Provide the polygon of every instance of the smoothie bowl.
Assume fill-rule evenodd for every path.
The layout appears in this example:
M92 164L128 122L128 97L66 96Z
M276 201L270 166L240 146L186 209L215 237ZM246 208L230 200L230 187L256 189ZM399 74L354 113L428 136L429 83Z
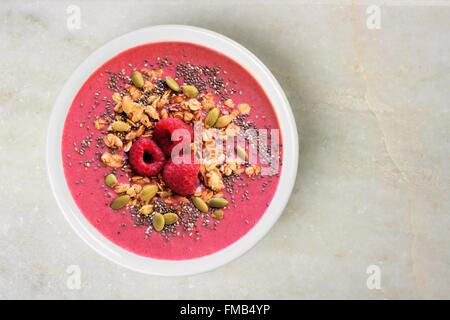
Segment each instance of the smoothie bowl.
M234 259L255 244L273 225L286 204L295 180L298 155L298 145L295 125L288 102L277 82L260 61L244 48L225 37L203 29L181 26L158 26L136 31L111 42L95 52L79 67L65 85L55 105L49 127L47 156L50 181L58 203L72 227L96 251L117 263L140 272L163 275L182 275L207 271Z

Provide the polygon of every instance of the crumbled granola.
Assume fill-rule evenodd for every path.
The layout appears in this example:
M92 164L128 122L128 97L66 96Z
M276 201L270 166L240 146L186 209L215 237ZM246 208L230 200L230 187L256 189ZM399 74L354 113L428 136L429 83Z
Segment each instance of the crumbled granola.
M238 107L239 112L243 114L248 114L250 112L251 108L249 104L243 103L244 104L239 104Z
M141 192L143 187L141 185L137 184L133 184L133 185L129 187L126 191L127 194L131 197L135 197Z
M97 118L94 122L95 127L97 130L101 130L105 127L106 123L106 121L105 120L101 118Z
M106 135L103 140L105 145L109 147L114 149L115 148L120 149L123 147L123 143L121 139L117 136L114 134L110 133Z
M256 165L252 165L245 168L245 174L250 177L257 175L260 173L260 167Z
M144 215L148 215L152 213L154 209L153 205L143 205L139 210L140 213Z
M123 157L118 154L112 154L108 152L106 152L101 156L101 160L106 166L114 168L119 168L123 166L124 162Z
M200 110L202 106L200 102L197 99L193 98L191 99L189 99L186 103L190 110L192 111L196 111Z
M122 193L126 193L129 188L130 190L130 184L122 183L119 184L114 187L114 192L118 193L118 194Z

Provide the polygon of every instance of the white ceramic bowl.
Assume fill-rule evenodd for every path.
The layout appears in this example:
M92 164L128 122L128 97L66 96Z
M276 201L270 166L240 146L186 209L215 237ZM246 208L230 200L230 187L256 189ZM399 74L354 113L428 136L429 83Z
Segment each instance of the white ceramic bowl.
M161 25L142 29L129 33L110 42L94 52L78 67L65 84L56 101L50 119L47 142L47 168L52 189L60 209L74 230L87 244L104 257L127 268L144 273L168 276L188 275L207 271L220 266L240 256L258 242L271 228L284 210L294 185L297 170L298 156L298 139L296 126L289 103L282 89L272 74L257 57L245 48L232 40L220 34L196 27L173 25ZM189 42L211 48L224 54L241 64L253 75L266 92L274 107L280 123L283 145L288 147L283 149L283 165L277 190L269 206L258 223L240 239L229 246L213 254L198 258L178 261L154 259L137 255L122 248L107 239L88 222L73 200L65 180L62 161L61 142L65 118L75 96L83 84L94 71L105 62L127 49L143 44L162 41L180 41Z

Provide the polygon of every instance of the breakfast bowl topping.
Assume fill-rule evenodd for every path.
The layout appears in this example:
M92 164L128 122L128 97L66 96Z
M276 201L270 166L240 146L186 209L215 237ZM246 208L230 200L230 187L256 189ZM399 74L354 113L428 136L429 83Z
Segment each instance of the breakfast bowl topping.
M119 195L111 200L111 208L118 211L126 206L138 221L149 220L148 235L151 230L162 232L167 228L175 231L174 227L183 224L183 218L189 219L188 215L209 216L215 220L223 220L229 205L238 206L230 185L244 175L253 179L261 174L259 163L250 163L247 150L255 146L254 136L245 132L245 129L257 129L248 118L252 108L248 103L235 104L233 100L222 92L217 102L207 89L208 85L217 85L210 79L205 81L183 65L179 65L177 74L187 81L191 80L199 86L200 90L194 84L184 83L180 85L178 77L165 76L162 69L153 70L145 68L133 71L122 87L112 94L111 99L115 105L112 113L95 120L96 128L104 134L103 141L108 150L101 155L101 160L106 167L125 170L133 183L119 183L117 178L112 172L106 176L105 183ZM226 143L231 139L250 140L247 147L238 145L232 148L233 158ZM246 200L248 196L245 191L241 201ZM107 131L103 130L108 122Z
M250 103L242 99L238 83L227 75L220 65L210 66L182 61L172 64L170 60L162 58L153 63L146 61L143 67L138 68L128 63L129 69L107 70L100 75L99 85L103 90L93 90L92 106L87 111L82 130L87 129L88 135L81 141L74 143L76 153L86 159L79 162L84 168L103 173L102 177L94 179L96 184L102 191L102 198L97 200L104 203L107 211L97 210L98 216L91 219L99 224L110 214L111 221L128 216L128 222L121 222L117 234L129 234L125 226L129 224L138 227L143 227L142 235L146 238L168 240L187 237L197 240L202 239L203 227L209 233L218 230L221 224L226 225L232 237L225 236L228 241L237 236L227 222L230 218L235 226L238 220L244 225L235 229L241 233L256 223L257 218L251 218L253 206L258 218L265 211L274 191L272 186L266 200L262 195L273 181L277 181L280 167L281 152L271 145L270 135L264 136L263 131L270 133L271 125L276 127L276 119L265 119L266 115L257 104L271 105L264 97L250 97ZM260 199L255 202L250 198L252 194ZM71 169L73 158L67 160ZM267 171L268 166L275 170Z

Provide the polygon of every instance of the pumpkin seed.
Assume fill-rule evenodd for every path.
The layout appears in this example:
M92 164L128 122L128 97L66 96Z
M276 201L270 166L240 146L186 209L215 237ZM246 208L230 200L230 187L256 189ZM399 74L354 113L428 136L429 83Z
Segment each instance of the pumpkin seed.
M180 87L178 83L172 78L170 77L166 77L166 83L168 87L172 90L176 92L180 91Z
M112 174L108 174L105 178L105 184L109 187L111 187L117 184L118 182L117 178L114 174L110 173Z
M248 159L248 157L247 153L244 148L242 148L238 146L236 148L236 152L237 154L242 160L247 161Z
M144 79L142 74L138 71L133 71L131 75L131 79L132 81L134 86L138 88L142 88L144 85Z
M208 113L205 119L205 124L210 127L214 126L220 114L220 110L217 108L212 108Z
M227 206L228 205L228 201L226 199L222 198L212 198L208 201L208 205L211 207L218 208L222 208Z
M231 116L229 115L224 115L220 117L219 117L215 123L214 127L215 126L217 128L222 128L227 126L233 120Z
M123 195L116 197L111 203L111 205L110 205L113 210L118 210L126 206L130 200L130 196L128 195Z
M208 206L201 198L197 197L192 197L191 199L193 203L195 206L199 211L204 213L208 211Z
M215 220L219 220L223 219L224 214L223 210L214 210L212 214L213 218L217 219Z
M195 98L198 94L199 93L198 89L194 86L188 85L182 86L183 92L187 97L191 98Z
M141 192L140 191L139 198L143 201L150 201L155 196L158 191L158 186L156 185L147 185L149 186L145 186Z
M154 228L157 232L159 232L163 230L165 224L165 220L163 215L159 213L157 213L153 216L152 223L152 224Z
M115 131L118 131L123 132L128 131L130 129L130 125L128 123L121 121L115 121L111 124L111 128Z
M164 221L166 225L171 225L177 222L178 220L178 215L174 213L167 213L163 215L164 217Z

